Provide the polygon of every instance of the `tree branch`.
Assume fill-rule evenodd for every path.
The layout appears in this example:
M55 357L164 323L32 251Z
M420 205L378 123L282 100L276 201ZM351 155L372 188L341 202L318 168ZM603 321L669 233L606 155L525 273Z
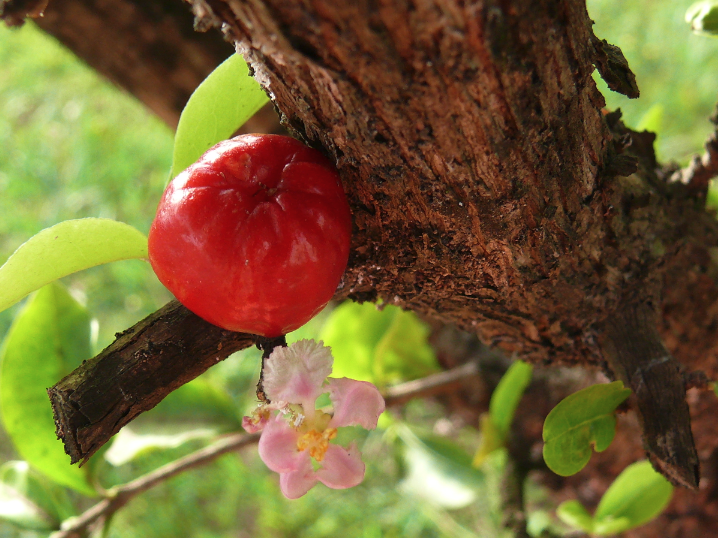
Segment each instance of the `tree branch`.
M94 358L85 362L77 369L48 390L55 418L57 436L63 443L72 463L85 462L116 433L139 414L154 407L169 393L198 376L212 366L237 351L252 346L263 339L254 335L227 331L208 323L186 309L175 300L127 330L118 334L115 342Z
M61 530L52 534L50 538L73 538L101 519L106 519L138 495L160 484L182 472L207 464L220 456L240 449L258 441L261 434L249 434L239 433L224 437L208 446L161 467L128 483L110 490L107 497L78 516L63 523ZM474 362L449 370L391 387L384 393L387 407L396 407L412 399L454 390L458 382L477 375L479 370Z
M607 321L602 340L602 349L612 371L628 387L633 391L638 416L642 426L644 447L654 467L677 485L697 489L699 480L699 462L691 430L691 423L683 379L679 365L665 348L656 329L656 317L650 303L629 304Z

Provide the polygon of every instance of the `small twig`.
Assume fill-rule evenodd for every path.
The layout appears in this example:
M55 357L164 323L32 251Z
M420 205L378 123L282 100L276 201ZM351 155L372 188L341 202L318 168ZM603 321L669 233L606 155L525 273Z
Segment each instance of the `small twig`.
M710 120L716 126L716 130L709 137L705 145L706 152L702 157L695 155L689 165L685 168L678 171L673 175L672 180L681 182L687 185L695 194L699 194L705 196L708 188L709 182L712 178L718 176L718 110Z
M391 387L386 390L384 394L387 407L399 405L411 399L429 396L441 392L445 392L452 387L460 385L463 380L478 375L479 371L475 362L470 362L453 369L430 375L426 377Z
M71 518L63 523L61 530L52 534L50 538L70 538L76 535L100 519L108 517L126 504L136 496L169 479L180 473L210 462L222 455L235 451L258 441L260 434L249 434L239 433L222 438L211 445L161 467L128 483L108 491L108 497L93 506L76 518Z
M109 517L138 495L160 484L182 472L204 465L227 453L236 451L259 440L259 434L249 434L239 433L224 437L206 447L161 467L128 483L110 490L107 497L91 507L79 516L66 520L63 524L61 530L52 534L49 538L73 538L97 522ZM385 392L386 406L397 406L413 398L423 397L452 389L462 380L477 375L478 369L475 363L467 363L459 367L395 386Z

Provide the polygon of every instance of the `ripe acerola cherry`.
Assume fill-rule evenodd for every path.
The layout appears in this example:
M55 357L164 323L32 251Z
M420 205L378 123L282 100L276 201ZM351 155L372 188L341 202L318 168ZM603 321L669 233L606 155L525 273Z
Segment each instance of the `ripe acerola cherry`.
M274 135L243 135L217 144L171 182L164 193L149 234L149 259L158 278L187 308L206 320L225 329L273 337L295 330L317 314L332 297L346 267L350 247L351 219L348 203L335 167L320 153L289 137Z

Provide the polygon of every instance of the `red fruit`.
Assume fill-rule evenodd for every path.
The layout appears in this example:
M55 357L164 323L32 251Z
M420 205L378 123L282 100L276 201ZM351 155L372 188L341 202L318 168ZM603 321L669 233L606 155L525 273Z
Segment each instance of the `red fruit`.
M322 309L332 297L345 269L350 248L351 218L348 203L335 167L320 153L291 138L277 135L244 135L217 144L171 182L163 196L149 234L149 259L158 278L187 308L206 320L225 329L273 337L288 333L304 324Z

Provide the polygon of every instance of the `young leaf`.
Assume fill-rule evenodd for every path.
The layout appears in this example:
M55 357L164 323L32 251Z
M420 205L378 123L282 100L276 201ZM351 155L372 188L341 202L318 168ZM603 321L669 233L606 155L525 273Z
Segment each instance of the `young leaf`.
M346 302L331 312L320 334L320 339L331 348L334 359L333 377L348 377L372 382L380 386L425 376L439 369L434 352L427 340L430 329L412 313L403 311L395 306L387 306L379 311L374 304L368 303L361 304Z
M672 497L673 487L662 475L655 471L649 461L641 461L628 466L616 479L603 496L594 515L595 523L595 533L601 535L607 535L625 531L644 524L655 518L665 509Z
M509 431L514 415L515 411L524 392L531 380L532 374L532 366L521 361L515 361L509 368L496 387L491 397L489 410L492 422L497 429L505 438Z
M626 389L620 381L611 383L594 385L569 396L563 400L550 412L545 421L543 431L544 448L543 453L547 466L558 475L567 476L577 473L588 463L591 455L591 445L598 452L605 450L611 443L615 434L615 408L630 395L630 389Z
M479 417L481 437L479 447L473 458L472 465L475 468L480 468L491 454L495 451L505 446L505 437L496 427L489 413L484 413Z
M593 533L594 525L593 517L589 514L584 506L577 500L569 500L561 503L556 510L556 514L561 521L574 528L579 529L588 534Z
M173 178L197 160L204 152L217 143L228 138L270 99L255 80L250 76L248 67L240 55L234 54L214 70L196 89L187 103L181 115L175 137L172 168L169 178Z
M532 366L521 361L516 361L511 365L498 384L491 397L488 415L484 414L480 417L481 443L474 457L473 463L474 467L480 467L489 455L494 451L503 447L509 432L516 408L526 388L530 384L532 373Z
M72 466L55 434L55 425L46 390L83 361L91 357L90 342L90 320L87 311L75 301L59 283L53 283L39 290L17 316L6 337L0 352L0 409L4 426L20 455L33 467L54 481L88 495L94 495L95 491L88 481L87 470Z
M174 391L152 410L142 415L130 425L123 428L113 439L112 445L105 455L105 459L116 466L126 463L141 455L153 450L175 448L191 440L204 439L228 432L241 430L241 418L237 415L234 404L228 394L205 379L198 378Z
M81 270L118 260L137 258L147 258L147 240L145 236L129 225L108 219L92 218L65 221L41 231L19 247L10 257L0 269L0 311L4 310L20 300L28 294L55 280Z
M23 461L9 461L0 467L0 518L23 528L36 531L55 530L59 529L61 521L75 514L72 506L64 490L50 482L43 480Z

